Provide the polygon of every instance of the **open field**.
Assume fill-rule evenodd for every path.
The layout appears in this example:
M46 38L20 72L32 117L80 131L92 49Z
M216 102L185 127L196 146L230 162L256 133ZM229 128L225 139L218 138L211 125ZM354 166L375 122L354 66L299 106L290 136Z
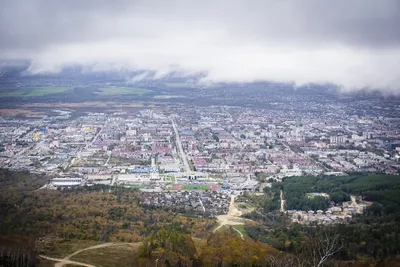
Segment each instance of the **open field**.
M71 88L67 87L42 87L32 88L28 87L26 88L21 88L10 90L0 90L0 97L38 97L53 94L57 94L65 92Z
M136 88L122 87L113 87L109 88L101 88L98 90L102 91L98 94L103 95L109 96L114 95L141 95L150 93L151 91L147 89Z
M106 247L90 250L84 251L72 257L71 260L86 263L92 264L99 267L111 267L128 266L132 266L139 244L135 243L136 244L124 244Z
M62 241L56 243L55 249L49 253L46 248L47 247L43 247L43 244L39 243L39 250L42 254L46 253L46 256L54 257L59 258L63 258L79 250L89 247L101 244L103 243L99 241L88 240L84 240L72 239L70 240L60 240Z
M43 115L43 113L41 112L34 111L27 109L0 109L0 116L5 117L10 117L22 115L25 116L30 116Z
M40 108L60 108L58 107L67 108L86 108L94 107L99 108L97 107L114 108L130 108L145 107L152 108L150 107L155 107L157 103L153 102L134 102L126 103L114 102L106 101L108 102L95 101L92 101L88 102L81 102L77 103L69 102L71 103L66 102L62 103L34 103L26 104L22 105L22 107L27 108L33 108L31 107Z
M47 260L42 258L39 258L38 262L38 266L41 267L54 267L54 261Z

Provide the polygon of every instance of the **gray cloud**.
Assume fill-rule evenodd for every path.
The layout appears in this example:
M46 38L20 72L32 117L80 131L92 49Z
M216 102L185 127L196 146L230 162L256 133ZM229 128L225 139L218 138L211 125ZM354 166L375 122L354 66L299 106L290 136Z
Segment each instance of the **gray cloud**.
M301 84L312 82L327 82L339 84L348 89L368 87L400 92L400 73L397 66L400 61L400 2L396 0L338 0L334 1L314 0L297 1L293 0L204 0L200 1L178 0L143 0L139 1L119 0L114 1L100 0L2 0L0 12L0 58L25 58L33 60L31 71L56 71L65 64L73 63L90 64L97 63L156 71L160 75L173 71L188 73L200 72L209 73L204 81L237 81L241 82L267 80L290 82Z

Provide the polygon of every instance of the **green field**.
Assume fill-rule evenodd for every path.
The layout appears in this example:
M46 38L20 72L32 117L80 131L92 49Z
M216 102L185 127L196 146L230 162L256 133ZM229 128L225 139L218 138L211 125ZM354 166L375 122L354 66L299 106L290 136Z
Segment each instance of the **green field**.
M209 190L209 186L207 185L182 185L182 188L180 189L185 190Z
M101 95L141 95L150 93L151 91L147 89L136 88L122 87L113 87L109 88L102 88L98 89L102 92L98 93Z
M46 87L30 88L26 87L28 88L21 88L10 90L9 88L6 92L1 89L0 93L0 97L38 97L52 94L56 94L65 92L71 88L67 87Z

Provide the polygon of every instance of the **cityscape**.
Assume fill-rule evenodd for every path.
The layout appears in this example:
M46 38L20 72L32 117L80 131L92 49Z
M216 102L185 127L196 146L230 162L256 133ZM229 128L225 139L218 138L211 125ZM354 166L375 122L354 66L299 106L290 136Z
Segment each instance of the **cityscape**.
M400 267L400 30L400 0L362 0L340 1L314 0L211 1L159 0L144 1L134 0L1 0L0 19L0 267L343 267Z
M0 124L2 149L0 155L2 167L13 170L46 173L49 182L42 188L59 189L99 184L113 187L117 185L137 189L145 193L144 205L167 208L182 209L193 213L213 216L227 214L230 198L245 192L263 193L263 188L288 177L310 175L346 176L352 172L399 174L400 166L400 117L368 114L353 114L353 102L348 106L342 103L312 104L317 110L307 110L302 101L299 107L295 96L286 112L281 112L279 102L275 103L274 108L256 108L236 106L194 106L182 103L175 107L131 108L127 111L85 112L77 117L72 109L47 109L45 113L29 115L25 118L3 118ZM325 210L288 210L294 221L317 221L323 223L341 222L356 213L361 213L370 203L366 202L359 205L354 201L340 206L333 206ZM281 211L286 211L283 194ZM378 111L386 107L374 106ZM358 101L363 106L369 101ZM186 191L193 192L188 195L181 195ZM317 194L321 192L307 192Z

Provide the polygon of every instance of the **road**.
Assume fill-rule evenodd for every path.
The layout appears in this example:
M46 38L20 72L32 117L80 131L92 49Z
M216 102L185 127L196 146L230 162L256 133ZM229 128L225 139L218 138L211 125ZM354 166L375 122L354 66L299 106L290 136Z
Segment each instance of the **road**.
M105 127L107 123L107 119L106 121L103 126L102 126L100 130L95 136L91 142L87 143L84 149L85 150L90 146L96 141L98 137L101 133Z
M117 174L113 174L112 176L112 180L110 186L109 193L111 193L112 188L116 182L118 177L118 175Z
M199 201L201 205L204 212L206 211L206 210L200 197L199 200Z
M18 157L22 155L28 150L32 150L35 146L39 146L43 144L44 142L45 141L41 141L37 143L35 143L32 145L23 149L17 153L13 156L11 157L10 162L12 162L14 160Z
M179 133L175 122L172 118L171 120L172 124L175 133L176 141L176 145L177 145L180 156L183 163L184 167L186 173L189 174L191 171L188 161L183 149L182 144L180 140Z
M323 165L323 164L316 160L312 157L308 155L303 154L304 156L308 158L315 163L320 166L323 170L328 171L329 169ZM290 152L295 153L290 147L289 145L284 142L282 142L282 143Z
M107 122L107 120L103 125L100 130L95 136L91 142L86 143L85 147L80 150L80 151L84 151L88 148L96 141L98 137L101 133L105 127ZM73 162L72 161L74 157L71 157L71 161L65 168L65 170L69 169ZM107 161L104 165L105 166L107 165L109 158L110 160L111 155L110 155ZM79 158L78 161L74 162L75 165L80 160ZM83 143L78 143L81 144Z
M110 159L111 159L112 151L108 151L110 152L109 155L108 159L106 161L103 166L107 166Z

